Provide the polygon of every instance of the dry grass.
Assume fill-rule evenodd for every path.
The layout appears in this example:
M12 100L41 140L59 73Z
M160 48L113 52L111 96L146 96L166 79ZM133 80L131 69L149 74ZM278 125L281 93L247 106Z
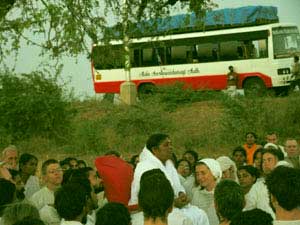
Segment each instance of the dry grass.
M279 133L281 145L286 137L300 135L300 121L299 116L300 110L299 101L299 97L291 98L269 98L258 101L249 101L243 100L234 104L230 102L225 103L220 100L212 100L179 105L174 111L165 111L165 106L159 104L155 105L148 104L145 108L152 112L151 117L146 113L147 119L145 123L153 120L152 115L160 115L153 124L161 125L162 128L166 127L165 131L170 135L173 141L174 151L179 159L185 150L191 149L197 151L201 157L217 157L221 155L229 155L233 149L238 145L243 144L245 131L250 129L257 132L263 141L265 133L271 128ZM29 152L35 154L42 161L49 158L55 158L60 160L68 156L73 156L87 161L89 165L93 165L94 158L109 150L115 150L120 151L125 159L129 160L132 155L137 154L141 151L148 136L151 134L149 130L137 129L133 131L134 126L142 126L145 124L137 124L139 120L135 120L142 111L137 110L133 112L130 108L126 107L104 104L96 100L74 103L78 112L78 114L74 120L74 129L69 139L62 143L57 143L51 140L35 137L17 144L22 152ZM129 128L128 134L119 127L122 126L127 128L126 123L134 124ZM90 122L93 126L80 130L85 122ZM88 140L79 136L81 134L87 134ZM102 144L106 149L97 148L98 144ZM92 141L92 144L88 145L87 141ZM103 125L97 129L97 124ZM88 136L90 131L92 133L91 137ZM78 141L82 143L79 148ZM98 143L102 141L105 143Z

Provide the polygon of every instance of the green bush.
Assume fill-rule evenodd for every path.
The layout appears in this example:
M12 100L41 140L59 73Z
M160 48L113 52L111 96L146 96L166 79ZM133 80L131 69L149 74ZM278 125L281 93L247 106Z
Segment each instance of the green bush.
M265 138L266 133L272 131L278 133L282 144L287 137L300 137L300 130L297 128L300 127L300 121L299 117L300 109L300 94L294 94L294 95L282 98L267 97L263 98L247 98L243 97L224 100L222 103L224 106L224 112L222 122L222 126L224 130L222 139L230 145L241 143L244 138L246 132L251 131L256 132L259 138L258 142L263 142Z
M158 102L161 103L165 105L165 110L168 111L172 111L176 110L176 108L196 102L206 101L211 100L217 100L226 97L223 92L214 91L206 90L196 91L191 88L187 87L185 87L185 84L181 82L176 82L176 83L169 85L165 85L156 87L155 89L155 93L142 101Z
M0 72L0 82L1 86L0 93L0 130L5 136L10 137L10 141L14 142L18 140L34 136L42 136L50 138L64 138L66 132L69 128L70 122L74 114L74 110L71 109L70 100L64 96L63 88L57 84L55 79L47 78L40 72L35 72L28 74L17 75L9 72Z

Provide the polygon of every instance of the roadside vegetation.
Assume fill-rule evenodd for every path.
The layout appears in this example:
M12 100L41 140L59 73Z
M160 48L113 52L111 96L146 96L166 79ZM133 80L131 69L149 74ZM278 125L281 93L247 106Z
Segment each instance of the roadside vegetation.
M198 151L201 156L217 156L221 154L228 154L237 146L243 143L245 132L250 131L256 132L262 141L267 131L274 131L278 133L281 143L288 137L300 137L300 93L296 92L287 97L247 98L243 96L232 98L221 92L183 90L180 84L157 89L156 94L147 96L135 106L115 105L108 101L102 101L92 98L81 101L75 99L65 91L63 86L57 85L55 79L46 77L40 73L35 73L19 76L5 72L1 72L0 77L1 86L0 93L0 145L1 149L10 144L14 144L23 152L32 152L42 159L51 157L62 158L66 155L72 155L88 159L101 154L109 150L118 150L127 158L133 154L138 153L143 147L147 138L151 133L158 132L169 133L174 143L174 151L178 155L189 148Z

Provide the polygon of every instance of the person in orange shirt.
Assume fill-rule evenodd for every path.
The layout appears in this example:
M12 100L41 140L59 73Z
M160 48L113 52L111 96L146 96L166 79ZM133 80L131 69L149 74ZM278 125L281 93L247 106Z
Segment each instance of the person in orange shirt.
M255 151L259 148L261 148L261 146L257 144L256 145L257 135L253 132L247 132L246 135L246 142L243 146L247 153L247 164L252 165L253 163L253 156Z

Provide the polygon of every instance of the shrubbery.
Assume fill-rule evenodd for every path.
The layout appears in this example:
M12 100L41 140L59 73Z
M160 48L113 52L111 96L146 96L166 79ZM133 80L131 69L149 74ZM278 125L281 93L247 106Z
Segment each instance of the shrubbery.
M74 112L71 108L70 100L64 94L63 88L57 84L55 79L47 78L40 72L35 72L28 74L17 75L9 72L0 72L0 82L1 86L0 93L0 128L2 137L6 137L3 144L8 144L4 142L16 142L30 137L37 136L49 138L59 138L65 135L66 132L69 128Z
M102 101L95 99L87 99L81 102L68 99L64 96L62 87L58 86L54 80L45 78L39 73L28 74L18 77L14 75L2 74L1 79L2 87L0 95L1 99L0 112L0 130L3 144L12 143L20 147L23 151L30 150L42 155L45 151L57 158L57 153L62 154L80 156L92 156L99 155L109 150L118 150L126 156L139 152L144 146L145 142L149 135L155 132L164 132L170 135L174 143L174 151L180 156L186 149L193 149L199 152L201 156L208 156L212 157L230 153L234 147L243 143L245 132L250 131L256 132L262 141L267 131L273 130L279 134L281 145L287 137L300 137L300 94L296 93L288 97L276 98L246 98L242 96L230 99L224 92L195 92L191 90L183 90L181 85L169 86L158 89L156 94L152 95L141 101L135 106L115 105L106 101ZM74 107L78 112L74 118Z

